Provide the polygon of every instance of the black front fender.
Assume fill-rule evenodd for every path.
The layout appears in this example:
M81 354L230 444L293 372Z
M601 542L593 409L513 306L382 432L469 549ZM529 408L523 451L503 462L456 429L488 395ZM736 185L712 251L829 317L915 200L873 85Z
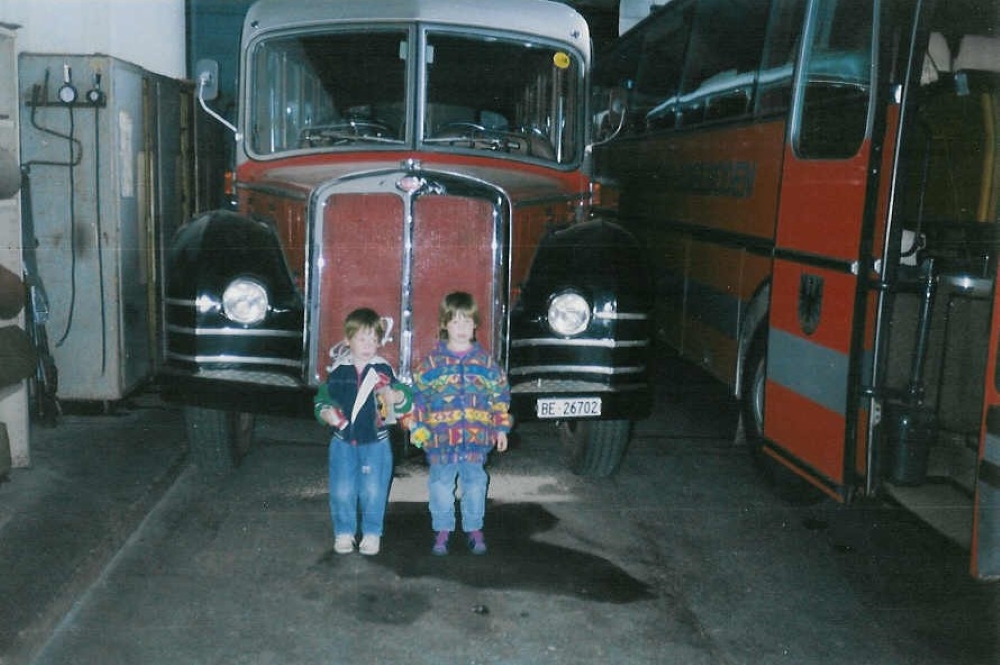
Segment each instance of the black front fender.
M269 224L229 211L214 211L200 215L178 230L167 256L166 267L165 329L166 355L160 378L170 399L211 408L230 408L224 401L224 395L249 395L253 386L262 387L262 391L289 390L294 392L304 387L304 300L291 275L276 233ZM242 325L228 318L222 305L222 296L228 285L236 278L252 278L267 289L269 307L264 320L254 325Z
M514 402L521 417L529 417L539 398L563 395L601 397L601 419L625 418L636 419L648 415L651 393L648 376L651 335L652 287L645 254L634 236L618 224L605 220L592 220L552 232L540 245L511 317L511 344L509 370ZM548 308L554 296L571 290L590 302L591 319L585 330L571 337L559 336L548 325Z
M198 216L180 228L175 236L167 256L167 298L193 298L204 293L219 294L235 276L252 276L267 286L275 303L284 308L301 301L293 281L274 229L268 224L231 211L217 210Z
M610 303L621 311L648 312L652 309L652 285L646 254L633 234L615 222L601 219L595 219L555 231L545 238L539 247L527 282L521 286L524 306L538 311L542 306L547 307L551 294L568 289L574 289L593 297L595 305L602 307Z

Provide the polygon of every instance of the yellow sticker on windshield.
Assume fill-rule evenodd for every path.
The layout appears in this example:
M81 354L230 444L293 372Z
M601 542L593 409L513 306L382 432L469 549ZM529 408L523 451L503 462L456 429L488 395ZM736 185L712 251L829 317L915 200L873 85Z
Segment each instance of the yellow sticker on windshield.
M560 69L567 69L570 65L570 58L568 54L564 52L556 52L553 57L553 62L556 67Z

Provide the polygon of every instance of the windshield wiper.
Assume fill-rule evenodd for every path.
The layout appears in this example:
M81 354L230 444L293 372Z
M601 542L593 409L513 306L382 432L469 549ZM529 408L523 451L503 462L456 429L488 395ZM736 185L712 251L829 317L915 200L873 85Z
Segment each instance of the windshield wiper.
M402 143L401 139L397 138L392 130L386 123L375 120L350 120L330 124L316 125L303 129L300 133L299 141L301 147L331 146L362 142L394 144Z

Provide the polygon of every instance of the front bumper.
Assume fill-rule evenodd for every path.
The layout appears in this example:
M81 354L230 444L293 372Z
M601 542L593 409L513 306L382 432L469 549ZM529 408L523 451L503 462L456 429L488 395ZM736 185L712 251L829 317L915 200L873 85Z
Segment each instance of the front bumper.
M162 396L167 402L226 411L256 413L294 417L312 417L315 389L286 378L276 383L267 383L252 375L238 376L234 373L226 373L215 376L210 376L173 370L167 370L160 373L158 380Z

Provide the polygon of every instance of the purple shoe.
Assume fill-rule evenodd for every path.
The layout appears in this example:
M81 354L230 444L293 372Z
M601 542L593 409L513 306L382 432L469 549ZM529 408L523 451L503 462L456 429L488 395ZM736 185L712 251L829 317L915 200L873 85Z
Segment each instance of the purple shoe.
M482 530L474 530L468 534L468 545L471 552L476 555L486 554L487 548Z
M437 531L432 550L432 554L439 556L444 556L448 554L448 542L450 535L450 531Z

